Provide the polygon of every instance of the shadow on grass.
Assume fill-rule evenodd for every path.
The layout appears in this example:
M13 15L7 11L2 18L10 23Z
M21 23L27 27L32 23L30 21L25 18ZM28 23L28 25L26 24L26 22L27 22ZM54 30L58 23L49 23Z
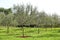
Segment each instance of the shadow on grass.
M37 31L38 30L31 30L29 31L24 32L26 33L33 33Z
M0 29L0 30L4 30L2 29Z
M60 33L60 30L54 30L56 31L52 31L52 33Z
M13 29L14 31L23 30L21 28L19 29Z
M46 37L60 37L60 35L56 34L46 34L42 35L36 36L31 36L34 38Z
M47 37L47 38L50 37L60 37L60 35L58 34L44 34L44 35L32 36L28 37L31 38L36 38Z
M60 35L58 34L45 34L43 35L34 36L26 35L27 36L31 36L29 37L36 38L47 37L60 37ZM15 37L20 36L22 35L18 34L6 34L4 35L0 35L0 37L3 36L17 36Z
M60 33L60 30L58 30L57 33Z
M1 40L2 40L1 36L0 39Z
M6 33L6 31L0 31L0 33Z
M21 34L3 34L5 35L0 35L1 36L16 36Z

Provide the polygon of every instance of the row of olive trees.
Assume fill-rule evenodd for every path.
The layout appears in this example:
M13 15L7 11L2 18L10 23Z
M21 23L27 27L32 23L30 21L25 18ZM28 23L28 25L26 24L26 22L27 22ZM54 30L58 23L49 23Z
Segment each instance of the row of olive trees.
M39 27L47 28L48 27L52 27L50 28L55 27L56 27L60 26L59 23L60 25L60 20L59 16L55 14L51 15L47 15L44 11L40 12L38 11L36 7L34 7L31 5L27 4L26 6L24 5L14 5L13 8L6 9L2 8L0 8L0 26L6 26L7 28L7 34L9 32L8 29L9 31L9 26L13 26L22 25L23 31L24 33L24 26L23 25L31 26L29 25L31 25L35 27L38 27L38 34L39 32ZM23 35L24 35L24 34L23 33Z
M60 20L58 16L58 15L55 14L51 15L47 15L44 11L40 12L38 11L36 7L34 7L31 5L23 6L25 5L16 5L13 7L14 9L13 8L15 19L17 22L16 21L17 25L22 25L23 33L22 31L23 37L24 35L24 26L23 25L35 25L35 27L38 27L38 31L37 31L39 34L39 27L47 28L48 27L52 27L50 28L54 27L58 27L59 23L59 19Z
M13 8L5 9L4 8L0 8L0 24L2 26L2 25L5 26L8 25L8 26L17 26L17 25L23 25L24 24L24 25L30 25L31 24L31 25L36 25L40 27L44 27L44 26L49 27L48 25L53 25L54 27L57 26L57 24L60 24L59 21L60 21L60 19L58 15L54 14L53 15L48 15L43 10L42 12L39 12L36 7L33 7L32 5L27 5L25 6L25 5L14 5ZM12 10L11 10L12 9ZM7 11L6 11L7 10ZM6 12L5 11L6 11Z

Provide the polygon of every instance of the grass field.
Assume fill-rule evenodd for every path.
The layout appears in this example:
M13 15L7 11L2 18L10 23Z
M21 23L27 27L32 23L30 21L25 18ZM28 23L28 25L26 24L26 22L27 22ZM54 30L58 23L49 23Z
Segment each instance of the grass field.
M24 34L28 36L30 36L32 37L22 38L18 36L22 36L22 29L20 28L10 27L9 32L9 34L5 33L7 32L5 27L0 27L0 40L60 40L60 28L52 28L52 31L51 28L39 28L39 33L40 31L39 35L37 31L38 28L24 28L25 32L24 30L25 33Z

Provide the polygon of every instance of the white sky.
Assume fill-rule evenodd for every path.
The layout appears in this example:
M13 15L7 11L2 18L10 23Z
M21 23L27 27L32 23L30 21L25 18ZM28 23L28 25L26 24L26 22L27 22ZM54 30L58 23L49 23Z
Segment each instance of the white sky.
M39 11L44 11L49 14L56 13L59 15L60 15L60 0L0 0L0 7L8 8L13 6L13 4L21 4L21 3L25 4L30 3L34 6L38 6L37 7Z

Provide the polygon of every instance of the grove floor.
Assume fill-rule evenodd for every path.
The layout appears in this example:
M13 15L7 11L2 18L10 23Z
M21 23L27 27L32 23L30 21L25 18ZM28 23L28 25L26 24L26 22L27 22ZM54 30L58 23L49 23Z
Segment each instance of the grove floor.
M23 29L22 28L10 27L9 29L9 33L7 35L7 28L2 26L1 28L0 26L0 40L60 40L60 28L39 28L39 35L38 32L38 28L24 28L24 32L25 36L30 36L32 37L21 38L20 35L21 37L23 32L22 31Z

